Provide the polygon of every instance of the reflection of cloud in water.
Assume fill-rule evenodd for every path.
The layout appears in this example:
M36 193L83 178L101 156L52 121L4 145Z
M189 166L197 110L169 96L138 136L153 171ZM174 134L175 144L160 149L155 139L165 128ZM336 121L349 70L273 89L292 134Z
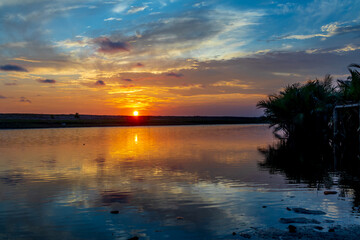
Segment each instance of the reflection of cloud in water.
M217 126L102 128L45 130L13 131L12 135L8 135L6 148L2 148L0 171L0 199L15 202L25 214L35 218L39 216L37 226L46 227L39 219L59 218L66 217L71 219L65 225L73 225L73 229L80 229L84 221L89 224L88 232L105 231L110 228L129 230L133 228L154 232L154 228L167 227L212 238L251 225L269 224L277 220L287 204L304 201L305 205L315 196L304 188L293 188L285 183L281 175L272 175L265 171L259 171L258 164L264 157L257 151L257 147L269 144L272 140L271 132L264 126L259 126ZM327 204L325 198L313 203L328 210L331 214L341 216L337 208L340 203ZM5 216L0 214L0 228L2 218L8 218L12 213L6 211ZM63 222L52 219L54 226L62 226ZM290 193L297 196L294 201L285 196ZM121 214L111 215L109 210L119 210ZM16 151L19 146L16 139L20 139L22 151ZM25 220L21 220L26 226L35 226ZM18 220L14 216L10 216L14 224ZM50 159L57 159L54 163L46 162ZM265 204L270 207L264 209L260 207ZM48 145L45 142L58 143ZM53 167L46 167L47 163ZM182 221L176 218L183 217ZM5 146L3 141L0 146Z

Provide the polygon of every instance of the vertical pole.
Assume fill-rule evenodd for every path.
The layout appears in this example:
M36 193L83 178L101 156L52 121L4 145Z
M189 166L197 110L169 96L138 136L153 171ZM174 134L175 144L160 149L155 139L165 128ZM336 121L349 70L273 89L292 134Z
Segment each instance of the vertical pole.
M358 146L358 159L360 155L360 101L358 104L358 109L359 113L358 111L359 118L357 132L359 140L357 141L359 141Z
M338 119L338 113L335 105L333 112L333 146L334 164L334 168L336 169L338 164L337 157L337 145L338 137L337 139L338 129L337 125Z

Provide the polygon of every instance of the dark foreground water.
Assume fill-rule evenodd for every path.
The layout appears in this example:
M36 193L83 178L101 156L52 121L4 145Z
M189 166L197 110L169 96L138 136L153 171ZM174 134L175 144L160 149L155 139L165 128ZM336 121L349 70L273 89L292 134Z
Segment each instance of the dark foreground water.
M232 125L228 126L129 127L103 128L0 130L0 239L126 239L137 236L143 239L233 239L232 232L240 233L252 228L270 228L286 229L288 225L279 222L280 218L304 217L318 220L325 231L334 224L359 224L358 186L342 179L342 173L331 171L322 171L319 177L298 175L287 169L280 169L264 163L265 159L259 148L265 148L275 141L267 125ZM297 207L324 211L324 215L308 215L287 211L287 207L292 208ZM338 192L333 195L324 195L324 191L330 189Z

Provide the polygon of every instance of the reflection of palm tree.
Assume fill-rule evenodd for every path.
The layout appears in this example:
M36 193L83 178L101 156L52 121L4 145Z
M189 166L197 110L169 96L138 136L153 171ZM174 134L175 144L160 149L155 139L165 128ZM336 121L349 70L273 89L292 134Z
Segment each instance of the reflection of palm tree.
M359 175L360 169L360 162L355 159L348 159L348 161L343 161L337 172L333 169L332 152L331 147L324 151L325 150L319 150L316 146L304 148L298 145L295 147L289 144L285 141L281 141L276 145L270 146L263 148L259 148L259 152L263 154L264 158L264 161L258 163L259 167L267 170L272 174L284 174L289 183L304 183L311 188L331 188L334 183L333 177L337 176L338 182L338 186L341 190L339 194L344 197L349 196L353 198L353 211L360 212L360 179Z
M359 103L360 99L360 72L355 68L360 68L360 64L352 64L347 67L351 75L345 80L338 80L339 91L338 94L338 103L344 105L342 104L347 104L348 107L338 108L336 110L337 118L337 122L335 123L337 127L336 141L342 144L337 144L342 149L338 152L342 158L349 158L354 156L347 156L349 152L353 154L354 149L359 149L359 136L360 130L359 123L360 125L359 112L359 106L355 103Z
M278 94L269 96L267 100L260 101L257 105L258 108L264 108L265 115L274 127L275 133L279 132L280 130L284 132L286 138L302 138L302 139L310 137L315 140L318 140L318 138L328 139L331 132L331 130L328 124L332 114L332 110L336 100L336 97L331 77L328 74L323 81L316 80L308 81L305 85L295 84L285 87L285 89Z
M265 158L264 161L259 163L259 167L265 169L269 170L270 173L280 173L284 174L289 182L294 183L306 183L310 187L316 187L323 185L328 188L331 187L333 181L328 171L332 169L333 165L331 154L332 152L330 147L326 151L320 150L315 146L311 147L305 147L298 145L291 145L286 141L280 141L278 144L264 148L258 148L259 152L263 154Z

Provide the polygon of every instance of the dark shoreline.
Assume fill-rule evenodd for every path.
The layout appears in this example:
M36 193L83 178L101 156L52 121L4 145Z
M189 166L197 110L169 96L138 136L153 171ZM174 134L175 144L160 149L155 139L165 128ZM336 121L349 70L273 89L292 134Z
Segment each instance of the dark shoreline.
M102 127L125 126L161 126L184 125L203 125L226 124L258 124L267 123L266 119L262 117L233 117L221 116L217 117L195 116L129 116L92 115L79 115L79 118L74 114L63 114L59 115L43 114L0 114L0 129L17 129L40 128L59 128L82 127Z

